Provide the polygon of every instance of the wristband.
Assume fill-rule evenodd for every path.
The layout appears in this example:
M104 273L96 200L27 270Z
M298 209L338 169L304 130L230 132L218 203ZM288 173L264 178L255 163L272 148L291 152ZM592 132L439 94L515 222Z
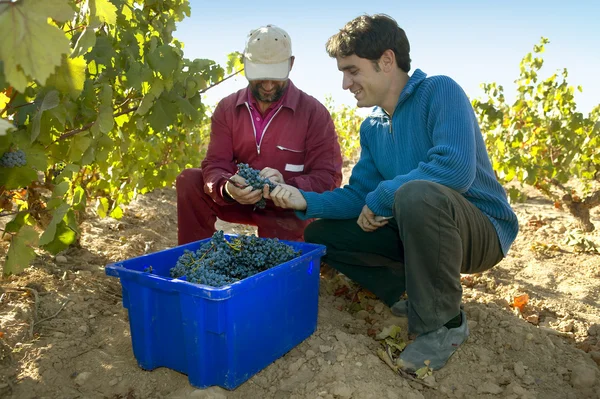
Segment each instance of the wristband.
M229 182L227 181L226 181L224 186L224 190L226 194L230 199L235 201L235 199L231 194L228 189L228 186L227 186Z

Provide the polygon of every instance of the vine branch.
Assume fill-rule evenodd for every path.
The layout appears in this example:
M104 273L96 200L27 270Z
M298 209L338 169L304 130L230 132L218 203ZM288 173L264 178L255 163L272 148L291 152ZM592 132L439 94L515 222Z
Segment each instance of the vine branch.
M199 91L199 94L202 94L218 85L235 76L239 74L243 71L244 71L244 68L241 69L231 74L220 81L213 84L206 88Z
M58 138L47 146L46 148L53 144L57 142L73 136L89 129L97 122L95 120L94 122L90 122L81 127L67 132L63 134ZM134 111L138 109L138 105L119 112L113 114L113 117L117 117Z
M15 90L8 102L2 111L0 111L0 117L6 112L11 105L13 101L16 97L17 93L17 91Z

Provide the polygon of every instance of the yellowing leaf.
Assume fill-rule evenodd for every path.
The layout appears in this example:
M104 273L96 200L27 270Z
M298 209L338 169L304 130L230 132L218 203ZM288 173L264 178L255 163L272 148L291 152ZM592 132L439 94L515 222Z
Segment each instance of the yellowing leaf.
M417 378L422 379L426 378L428 376L432 375L432 369L431 369L428 367L429 361L425 361L426 363L426 365L416 370L415 373L417 377Z
M101 21L110 25L116 25L116 14L117 8L108 0L90 0L89 3L90 7L91 15L98 18Z
M4 93L5 92L0 92L0 109L4 109L7 104L9 103L10 99L11 98Z
M106 217L108 213L109 208L109 204L107 199L105 198L101 198L97 200L96 211L99 217L102 218Z
M515 308L519 308L522 312L525 306L528 302L529 298L528 294L524 294L513 297L513 305Z
M243 69L244 67L243 60L243 56L240 52L236 51L236 52L229 53L227 57L227 64L226 68L227 74L230 74L238 71Z
M111 211L110 216L111 217L117 219L121 219L123 216L123 211L121 207L119 206L117 206Z
M49 25L47 21L48 16L66 17L66 0L24 0L7 5L0 5L0 58L3 62L6 79L17 91L25 91L29 78L37 80L43 84L49 76L53 73L56 66L60 65L62 56L70 51L69 41L61 30L54 26ZM48 10L58 10L56 13Z
M397 342L390 338L386 338L385 341L385 343L389 345L391 347L401 352L406 348L407 344L404 342Z
M390 326L384 327L380 333L376 336L376 339L381 340L391 337L394 340L401 331L401 327L396 325L392 325Z
M133 14L132 9L129 4L124 4L121 12L126 21L130 21L133 17Z
M87 66L83 56L72 58L64 57L60 66L53 75L48 78L47 85L49 86L53 86L63 93L70 94L72 98L76 98L80 94L83 89L85 80L85 74Z

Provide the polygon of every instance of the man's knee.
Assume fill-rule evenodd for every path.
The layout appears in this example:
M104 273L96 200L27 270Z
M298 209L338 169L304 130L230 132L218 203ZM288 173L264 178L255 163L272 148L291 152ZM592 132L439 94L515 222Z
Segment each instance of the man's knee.
M405 183L395 192L394 203L406 207L413 207L426 201L430 203L436 202L442 200L448 197L444 192L447 188L440 184L424 180L416 180Z
M196 191L198 187L202 188L204 184L202 173L202 170L199 168L184 169L176 178L176 190L178 194L182 194L190 191L191 190Z
M327 220L323 219L319 219L311 223L305 228L304 233L304 240L309 243L324 244L327 242L326 237L327 239L327 230L325 226Z

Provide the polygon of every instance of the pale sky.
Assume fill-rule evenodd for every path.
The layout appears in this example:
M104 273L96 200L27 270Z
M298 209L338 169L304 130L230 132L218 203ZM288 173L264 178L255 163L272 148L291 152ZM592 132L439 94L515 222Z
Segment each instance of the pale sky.
M184 42L185 58L208 58L225 65L227 53L234 51L243 51L246 38L251 30L267 24L277 25L289 32L296 61L290 77L297 87L324 102L327 95L332 96L336 104L356 105L353 96L342 88L342 74L337 69L335 61L325 53L325 41L347 22L362 14L384 13L393 17L406 32L411 46L412 72L418 68L430 75L447 75L457 81L471 98L480 97L483 92L479 87L482 82L495 82L504 85L507 99L514 99L514 80L518 77L520 60L538 44L541 36L549 38L550 42L546 47L542 77L547 77L559 69L568 68L570 85L583 87L583 93L576 93L577 109L587 114L600 100L600 0L574 0L570 2L551 0L507 0L499 2L484 0L427 1L409 2L398 0L376 5L366 1L323 1L308 0L293 2L256 0L252 1L231 0L226 2L191 0L192 16L179 24L175 37ZM240 76L207 92L206 102L213 104L223 97L247 85L246 79Z

